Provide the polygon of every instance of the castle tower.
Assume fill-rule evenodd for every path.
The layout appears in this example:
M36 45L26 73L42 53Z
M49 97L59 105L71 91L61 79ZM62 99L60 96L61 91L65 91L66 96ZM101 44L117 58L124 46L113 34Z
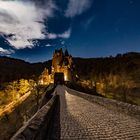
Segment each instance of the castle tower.
M65 56L69 56L68 50L66 48L65 52Z
M39 83L43 85L48 85L49 84L51 79L50 78L49 74L49 70L45 68L40 77L39 78Z
M55 75L63 75L63 79L65 79L65 81L71 81L72 79L72 57L73 56L69 55L68 50L65 50L64 54L62 49L57 49L56 51L55 49L52 60L51 72L50 74L48 69L44 69L44 70L39 78L39 83L45 85L50 85L48 84L53 83L55 78L56 78Z
M53 53L52 67L52 71L54 74L57 73L64 73L64 78L66 81L70 81L71 79L71 72L72 62L72 58L69 54L67 48L63 54L63 50L61 49L59 50L55 50L54 55Z
M63 60L63 53L62 49L58 50L55 50L54 54L53 55L52 66L55 72L59 72L60 67Z

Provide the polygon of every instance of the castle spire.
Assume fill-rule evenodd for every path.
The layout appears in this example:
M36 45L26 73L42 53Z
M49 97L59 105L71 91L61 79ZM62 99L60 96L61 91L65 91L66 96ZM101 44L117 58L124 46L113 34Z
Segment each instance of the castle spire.
M68 50L66 48L65 52L65 56L69 56Z

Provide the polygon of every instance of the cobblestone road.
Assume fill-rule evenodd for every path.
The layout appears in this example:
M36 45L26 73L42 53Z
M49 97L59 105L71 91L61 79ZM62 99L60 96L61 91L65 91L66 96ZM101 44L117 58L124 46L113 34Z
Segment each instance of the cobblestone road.
M60 94L60 139L65 140L78 140L76 139L85 140L114 140L140 140L140 122L136 119L124 114L120 114L112 110L110 110L106 108L95 103L92 103L80 97L69 94L65 87L59 86L56 88L57 94ZM69 90L71 92L75 92L70 90Z

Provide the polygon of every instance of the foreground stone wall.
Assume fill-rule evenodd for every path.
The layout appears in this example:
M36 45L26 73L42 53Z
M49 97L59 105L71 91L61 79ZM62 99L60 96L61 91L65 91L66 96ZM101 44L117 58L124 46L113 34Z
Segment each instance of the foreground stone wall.
M118 113L121 112L119 113L124 113L133 117L138 118L136 119L140 120L140 106L138 106L122 102L116 100L110 99L105 98L92 95L87 94L80 92L67 88L69 92L70 91L71 91L70 93L77 96L81 97L91 102L93 102L101 105L109 109L111 109L118 112Z
M44 139L44 138L47 134L46 135L48 128L49 130L49 125L53 111L56 106L59 99L59 97L60 96L56 95L52 97L50 101L39 110L25 125L20 129L19 130L11 139L12 140L36 140L34 139L40 140Z

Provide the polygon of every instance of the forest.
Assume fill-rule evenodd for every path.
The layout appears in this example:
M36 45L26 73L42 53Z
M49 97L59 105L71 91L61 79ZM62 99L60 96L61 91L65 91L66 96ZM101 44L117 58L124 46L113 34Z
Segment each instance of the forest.
M102 95L106 97L124 101L127 102L140 105L140 98L138 93L140 92L140 53L132 52L128 52L130 53L120 54L115 55L117 56L113 56L98 58L73 58L73 73L74 77L78 77L77 81L74 81L77 83L83 85L81 86L86 86L89 88L94 88L96 87L97 92ZM8 82L18 81L19 84L20 79L25 79L29 81L29 79L31 79L35 81L37 81L39 75L41 74L45 67L49 69L51 68L51 60L45 62L35 63L31 63L16 59L7 57L0 57L0 91L2 92L3 88ZM11 82L6 89L5 90L11 86ZM1 93L1 97L6 97ZM7 101L10 99L6 99ZM11 92L7 93L10 94Z
M115 57L109 56L111 57L101 58L91 58L87 59L79 58L74 59L75 67L76 71L79 76L79 82L82 86L86 86L91 88L96 87L97 92L101 94L106 97L119 100L130 103L140 105L140 94L139 96L140 88L140 53L136 53L132 52L131 53L121 54L119 54Z

